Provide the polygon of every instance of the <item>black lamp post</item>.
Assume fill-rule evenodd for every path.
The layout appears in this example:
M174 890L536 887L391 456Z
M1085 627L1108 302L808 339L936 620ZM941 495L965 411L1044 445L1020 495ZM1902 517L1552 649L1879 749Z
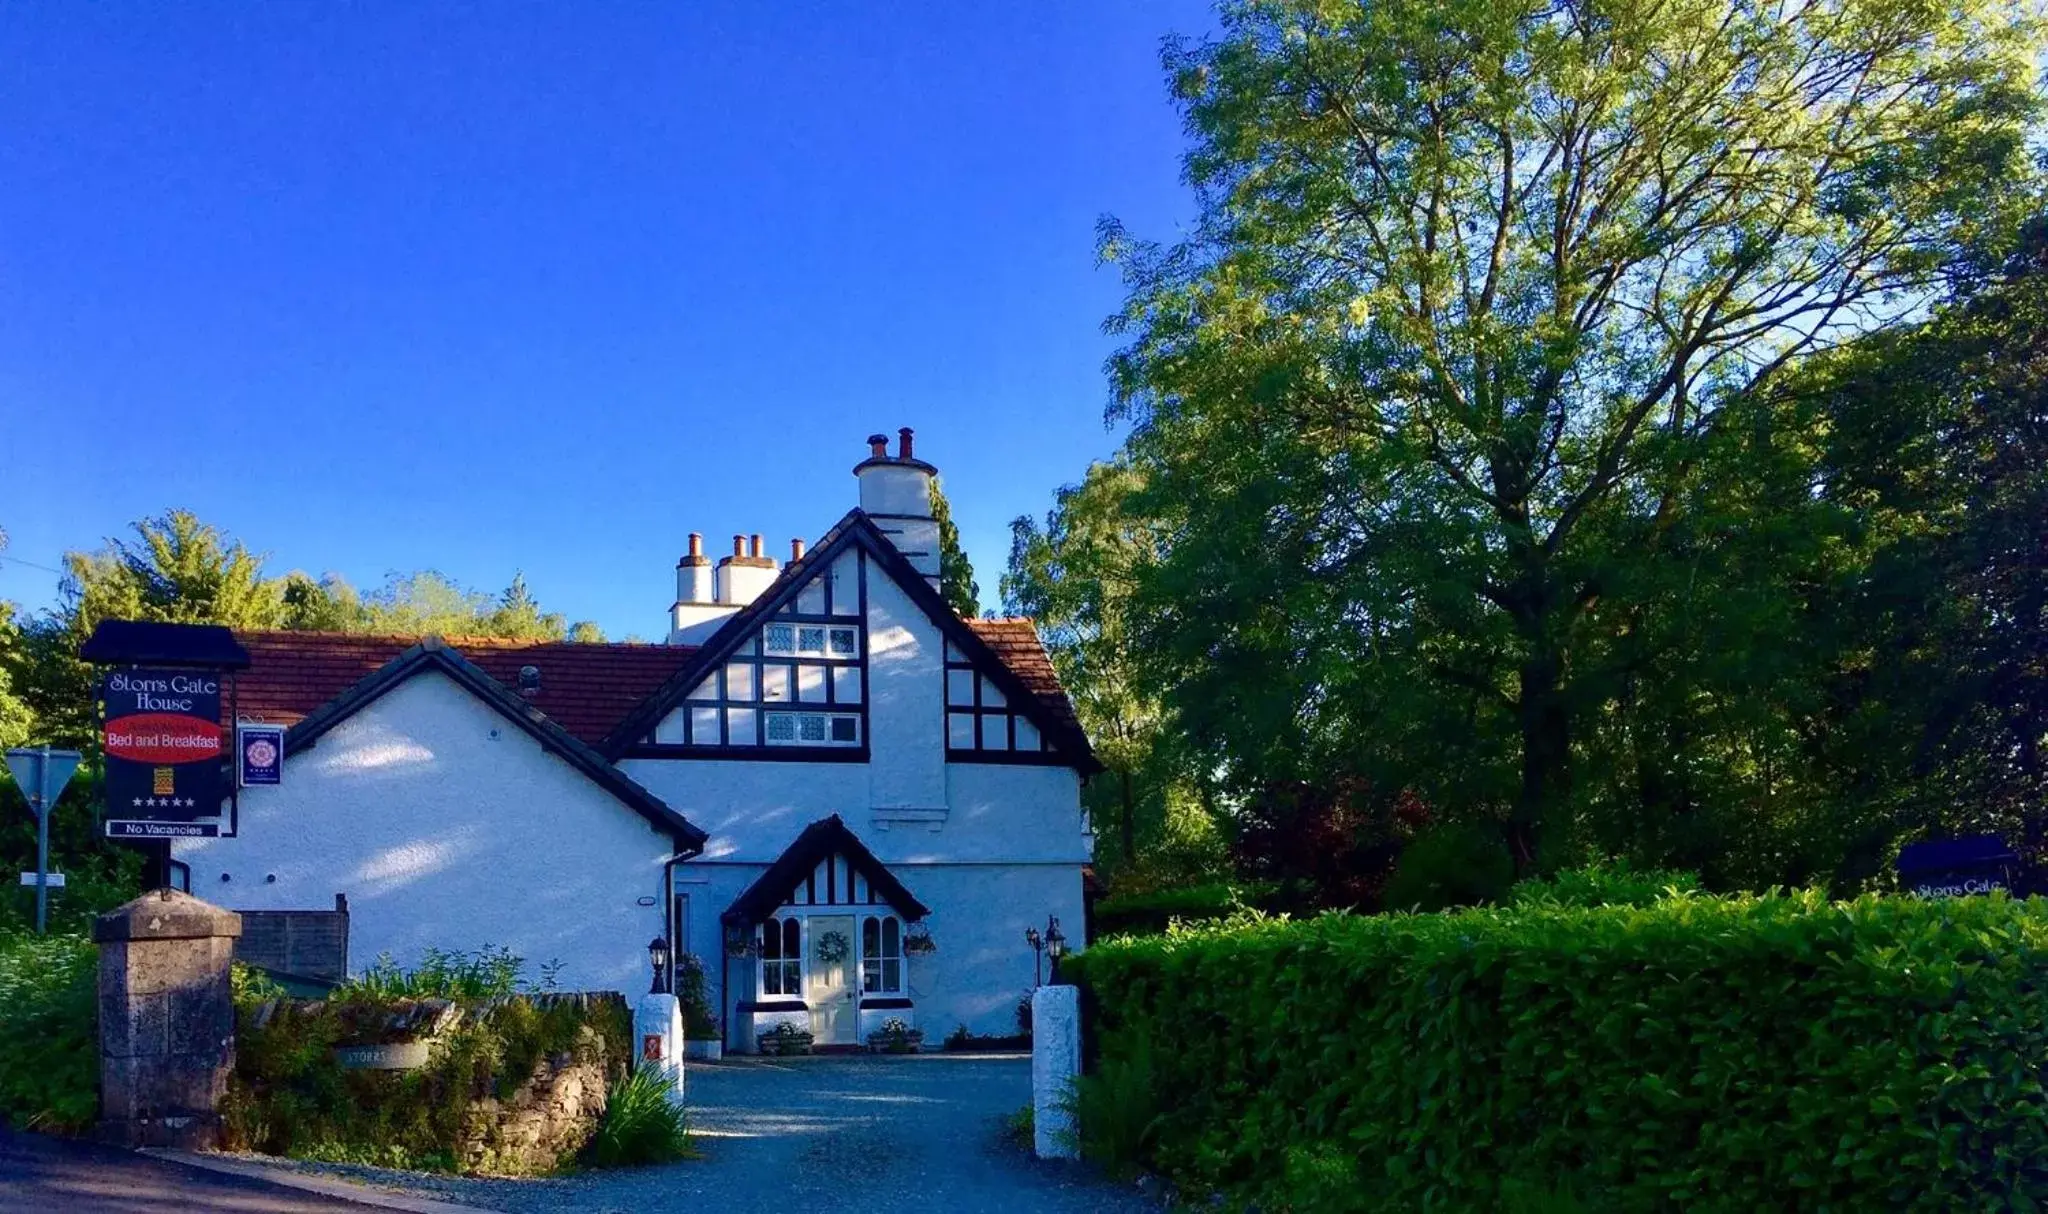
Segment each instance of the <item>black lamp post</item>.
M667 976L670 953L669 945L665 938L658 936L648 943L648 953L653 973L653 978L649 993L658 994L669 993Z
M1045 931L1041 933L1036 927L1027 927L1025 934L1026 942L1034 951L1034 987L1042 985L1042 962L1049 956L1051 963L1051 982L1058 985L1058 962L1065 952L1066 939L1060 931L1056 916L1049 915Z

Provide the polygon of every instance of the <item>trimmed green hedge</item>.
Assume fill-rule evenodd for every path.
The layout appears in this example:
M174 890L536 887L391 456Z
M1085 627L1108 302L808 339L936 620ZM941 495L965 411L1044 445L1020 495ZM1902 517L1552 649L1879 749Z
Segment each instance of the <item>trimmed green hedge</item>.
M88 938L73 934L41 936L0 932L0 1119L16 1128L79 1133L91 1127L97 1116L99 1071L97 1041L97 950Z
M1206 884L1102 898L1090 911L1090 927L1098 938L1124 934L1149 934L1164 931L1172 922L1220 919L1247 909L1279 910L1280 885L1270 882L1215 882Z
M1755 897L1680 896L1637 907L1542 903L1452 913L1241 923L1105 944L1071 960L1065 972L1086 989L1096 1056L1078 1094L1085 1149L1158 1168L1187 1186L1220 1190L1272 1210L1567 1208L1638 1210L2033 1209L2048 1197L2048 903L1991 897L1931 902L1873 896L1841 904L1806 893Z

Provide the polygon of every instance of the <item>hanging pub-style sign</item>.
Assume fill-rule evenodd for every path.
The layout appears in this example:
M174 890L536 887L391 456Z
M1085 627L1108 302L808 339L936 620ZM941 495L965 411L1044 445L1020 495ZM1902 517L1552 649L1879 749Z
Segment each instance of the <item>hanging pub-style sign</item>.
M218 816L224 796L220 674L203 670L121 667L108 672L102 683L102 743L105 759L106 833L110 838L149 839L215 835L219 826L195 819Z
M237 766L239 787L281 785L285 728L280 725L242 723L237 726Z

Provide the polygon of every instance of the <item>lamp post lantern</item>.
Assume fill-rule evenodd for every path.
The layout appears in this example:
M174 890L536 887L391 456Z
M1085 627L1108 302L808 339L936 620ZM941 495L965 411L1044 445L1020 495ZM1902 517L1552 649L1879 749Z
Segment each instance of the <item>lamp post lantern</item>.
M1045 943L1036 926L1026 926L1025 939L1034 952L1034 989L1042 984L1042 966Z
M653 974L650 994L669 994L667 977L670 952L669 944L664 937L658 936L649 942L647 948Z
M1050 960L1049 973L1051 984L1060 986L1060 962L1066 951L1066 939L1060 931L1057 918L1049 915L1045 941L1047 954Z

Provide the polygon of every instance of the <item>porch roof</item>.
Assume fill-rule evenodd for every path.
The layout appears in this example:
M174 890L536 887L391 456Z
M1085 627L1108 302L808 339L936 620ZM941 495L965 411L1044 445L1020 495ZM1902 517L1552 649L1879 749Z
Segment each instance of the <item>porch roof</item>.
M871 889L908 921L919 920L930 911L875 857L836 814L807 826L769 868L734 901L720 918L729 926L752 928L786 903L799 884L806 880L821 861L836 854L844 856L850 866L868 882Z

